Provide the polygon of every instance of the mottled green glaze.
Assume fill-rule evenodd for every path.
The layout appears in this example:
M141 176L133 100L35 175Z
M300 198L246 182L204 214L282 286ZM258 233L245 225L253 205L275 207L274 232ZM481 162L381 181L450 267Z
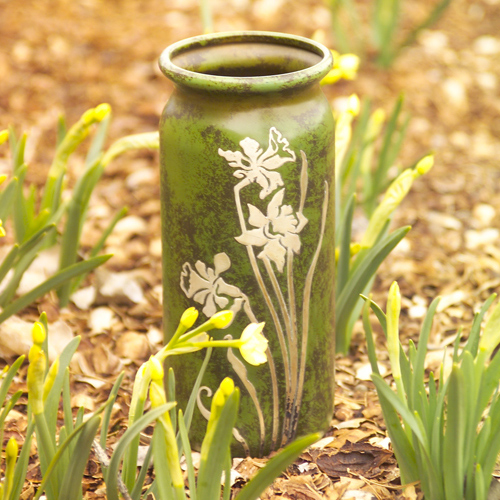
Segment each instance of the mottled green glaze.
M330 52L319 44L300 37L272 33L252 32L215 34L188 39L167 48L160 58L160 68L176 87L165 108L160 125L164 311L165 340L172 336L182 312L190 306L198 307L202 319L219 309L234 309L235 321L224 331L213 330L214 338L238 337L250 320L267 323L264 330L274 361L277 382L273 386L270 365L244 366L261 408L261 419L252 398L228 359L228 351L221 349L214 351L203 385L214 391L225 376L231 376L243 392L237 428L254 456L268 453L298 435L327 428L333 411L334 385L334 125L330 107L318 84L331 67ZM172 362L176 373L178 398L182 408L190 394L203 354L186 356ZM198 411L193 424L193 442L200 442L207 423ZM289 364L286 371L276 325L281 326ZM200 396L204 407L209 409L211 400L204 391ZM303 313L309 298L309 315ZM303 347L303 331L309 334ZM302 367L303 391L299 389ZM232 352L241 361L239 352Z

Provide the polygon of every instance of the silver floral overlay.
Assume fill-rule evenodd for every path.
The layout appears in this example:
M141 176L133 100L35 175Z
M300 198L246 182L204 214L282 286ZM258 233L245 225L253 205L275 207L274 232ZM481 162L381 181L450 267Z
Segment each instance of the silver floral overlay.
M309 309L313 278L324 234L329 193L327 181L325 183L321 222L317 243L306 277L301 297L296 297L293 274L293 258L301 252L301 232L308 223L303 211L306 200L308 181L308 165L305 153L300 151L301 164L300 179L300 203L297 210L285 202L286 190L281 174L275 170L289 163L295 163L297 159L287 140L274 126L269 131L269 143L265 151L257 141L248 137L240 141L241 151L226 151L219 149L218 154L227 160L229 167L234 168L233 175L240 181L234 186L235 204L242 233L235 236L235 240L246 248L251 266L265 302L273 321L281 352L285 374L286 407L279 437L280 421L278 383L272 353L269 347L267 355L272 384L273 412L271 435L271 449L283 445L293 439L302 399L309 328ZM236 316L242 309L251 322L259 322L252 309L248 296L237 286L227 283L221 275L231 267L231 259L224 251L214 256L212 267L198 260L193 266L188 262L184 263L180 277L180 286L186 296L202 306L202 312L208 317L223 309L231 309ZM262 412L255 387L248 378L244 363L229 348L228 360L251 398L258 414L261 449L266 438L266 431ZM259 197L268 204L260 207L247 202L248 219L243 211L241 197L242 190L254 182L261 187ZM302 306L302 319L300 326L297 317L297 304ZM235 428L234 434L247 450L244 439ZM286 281L286 294L280 286L279 278ZM198 404L204 415L208 413L198 397ZM268 280L264 281L263 275L267 275Z

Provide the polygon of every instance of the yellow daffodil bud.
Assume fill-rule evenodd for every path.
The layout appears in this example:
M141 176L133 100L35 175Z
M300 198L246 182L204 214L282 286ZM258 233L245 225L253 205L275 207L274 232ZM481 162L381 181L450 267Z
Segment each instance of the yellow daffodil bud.
M43 392L43 401L45 402L52 388L58 373L59 369L59 358L56 359L52 364L50 368L44 383Z
M7 175L6 174L2 174L1 176L0 174L0 185L4 183L7 178Z
M227 376L221 383L219 387L215 393L212 399L211 407L210 416L207 426L207 435L212 431L219 418L223 408L229 396L234 392L235 388L234 383L232 379Z
M103 119L111 113L111 107L108 103L103 103L99 105L94 109L94 119L98 122L102 121Z
M5 228L3 227L3 223L1 219L0 220L0 237L4 237L6 234Z
M434 155L431 154L426 156L419 161L416 165L414 170L415 170L417 176L420 176L425 174L426 173L433 167L434 163Z
M163 367L161 363L155 356L151 356L148 362L150 367L151 379L155 381L162 381L164 377L164 372Z
M0 145L7 141L9 136L9 134L8 130L1 130L0 133Z
M380 134L381 130L386 118L386 113L382 108L378 108L371 115L368 123L367 128L366 136L367 140L373 140Z
M199 313L197 309L193 307L189 307L191 308L186 309L182 315L180 321L180 322L184 328L189 329L193 326L196 321L198 317Z
M33 325L32 330L32 338L35 345L41 346L45 340L46 338L46 331L44 325L40 321L36 321Z
M149 394L152 407L156 408L166 403L167 401L165 392L162 381L156 380L152 380L150 387Z
M2 483L3 489L2 495L0 498L9 498L11 494L14 484L15 464L16 466L17 457L19 449L18 444L15 438L11 437L8 442L5 450L6 460L5 476L3 484Z
M394 281L390 288L388 296L386 316L387 318L387 338L388 352L391 364L392 371L394 378L400 378L401 376L399 357L399 318L401 306L401 297L399 287L396 281Z
M220 387L220 389L226 398L227 397L234 391L235 387L234 382L231 378L227 377L221 382Z
M252 323L246 327L242 334L240 339L243 343L240 348L240 352L243 358L250 364L256 366L267 362L267 356L266 352L268 347L268 342L262 333L265 323Z
M27 381L28 395L34 415L38 415L42 413L44 408L43 400L44 392L44 383L46 364L46 360L44 352L39 348L34 350L30 350L30 362L27 374Z
M7 461L12 460L16 461L18 453L19 449L18 444L15 438L11 437L8 442L5 450Z
M94 108L92 108L90 109L85 111L81 117L81 122L86 125L89 125L93 123L94 121Z
M362 238L361 246L365 248L373 246L384 225L397 207L402 201L411 188L415 177L412 169L406 169L393 181L387 190L382 201L375 210L370 219L368 227Z
M38 353L42 351L42 348L37 344L33 344L30 349L29 351L28 358L29 362L30 362L37 357Z
M234 315L232 311L228 310L224 310L216 313L210 318L210 322L215 328L219 329L223 329L230 325L233 319Z

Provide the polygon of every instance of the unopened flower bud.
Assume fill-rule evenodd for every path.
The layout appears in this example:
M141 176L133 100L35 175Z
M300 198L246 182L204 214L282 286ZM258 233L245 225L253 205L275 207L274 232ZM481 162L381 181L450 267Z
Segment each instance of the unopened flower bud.
M42 413L44 408L43 400L44 390L44 383L46 364L46 360L44 352L38 348L32 353L30 349L30 362L27 374L27 384L29 401L31 402L32 409L34 414L38 415Z
M233 392L235 387L234 382L230 377L225 377L227 378L224 378L220 385L220 389L224 395L224 396L228 396Z
M11 437L8 442L5 450L7 462L8 461L17 459L19 448L18 444L15 438Z
M151 379L155 381L159 381L163 380L164 376L164 372L163 367L161 363L155 356L151 356L149 360L150 371L151 375Z
M101 121L107 116L111 113L111 109L110 105L106 103L103 103L99 105L94 109L94 117L95 121L99 122Z
M198 317L199 313L197 309L195 307L191 307L187 309L186 309L182 315L180 321L180 322L184 328L188 329L192 327L196 321Z
M32 330L32 337L34 344L41 346L45 340L46 338L46 333L44 325L40 321L36 321L33 325Z
M225 310L215 313L210 319L210 321L215 328L219 329L223 329L227 327L231 323L233 319L233 312L229 310Z
M415 167L415 170L418 175L419 176L423 175L426 173L433 167L434 163L434 155L431 154L426 156L419 161Z

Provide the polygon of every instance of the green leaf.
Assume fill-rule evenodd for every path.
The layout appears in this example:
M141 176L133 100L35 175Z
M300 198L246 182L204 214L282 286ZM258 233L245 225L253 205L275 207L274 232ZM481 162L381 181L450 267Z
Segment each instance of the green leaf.
M186 462L188 477L190 496L190 500L197 500L196 486L196 482L193 463L192 458L190 440L189 442L188 432L186 427L182 410L179 410L178 422L179 426L179 434L181 438L183 447L185 451L184 454Z
M219 499L221 488L220 481L227 456L230 453L229 448L232 436L232 431L235 424L239 405L239 392L236 388L228 397L223 407L212 436L206 460L203 455L203 444L197 483L197 494L200 499ZM208 434L205 438L204 442L208 438Z
M158 491L158 500L175 500L175 496L170 471L167 462L164 457L166 456L167 452L166 438L165 431L162 425L156 425L153 434L153 452L154 458L155 480L154 485Z
M267 463L265 467L260 470L244 487L237 496L235 500L256 500L275 479L291 464L296 460L303 451L321 438L321 433L316 433L297 439L282 450Z
M78 500L82 492L82 479L88 459L94 438L96 434L101 421L101 416L92 416L86 423L80 433L76 446L78 452L71 455L71 460L60 489L59 495L61 499L68 500Z
M128 428L120 439L112 455L109 466L107 476L107 500L119 500L117 479L119 471L119 467L122 458L127 448L138 434L153 421L159 417L165 412L170 410L176 403L168 403L152 410L139 418L133 425Z
M18 187L17 188L18 181L18 177L13 177L6 185L0 195L0 220L5 221L11 213L13 206L15 197Z
M352 311L359 299L359 295L363 292L364 288L369 281L375 274L381 263L404 237L411 228L408 226L396 230L370 248L362 258L361 262L353 274L349 279L339 297L336 304L336 320L337 352L345 352L348 348L350 333L346 331L346 326L349 320L350 312Z
M35 424L33 419L28 424L27 430L25 432L25 439L19 456L16 465L14 476L14 482L10 497L8 500L18 500L21 496L21 492L27 475L31 444L33 433L35 429Z
M79 346L81 338L77 335L68 343L59 357L59 369L51 389L44 404L45 409L44 411L50 431L55 435L56 433L60 397L66 375L66 371L74 354Z
M18 370L24 361L25 357L23 354L22 356L18 357L14 363L10 367L6 373L1 381L0 390L0 407L4 406L5 399L13 379L17 373Z
M464 384L464 374L458 365L454 364L450 376L450 380L448 388L448 403L446 417L446 430L443 443L443 474L446 499L458 499L463 497L464 491L464 460L465 416L465 411L463 398Z
M367 345L367 350L370 363L373 373L380 375L378 367L377 358L373 333L370 322L369 318L369 314L371 299L364 297L362 297L366 300L365 305L363 308L363 313L362 318L365 334Z
M346 209L342 222L342 231L340 239L339 252L339 256L337 265L336 284L336 292L338 296L343 289L348 280L351 255L350 247L352 222L356 198L354 194L349 200Z
M21 297L15 300L5 307L0 315L0 323L12 315L18 312L48 292L58 287L65 282L79 275L95 268L101 265L109 259L113 255L104 255L80 262L60 271L37 287Z

